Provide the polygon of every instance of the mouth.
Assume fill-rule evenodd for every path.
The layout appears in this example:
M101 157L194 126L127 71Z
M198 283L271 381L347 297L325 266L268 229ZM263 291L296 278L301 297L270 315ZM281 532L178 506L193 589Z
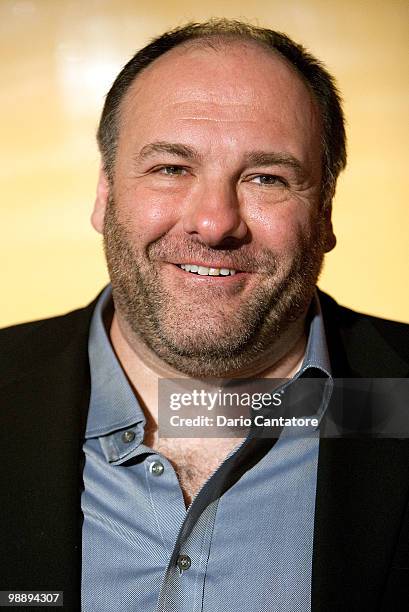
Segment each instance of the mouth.
M175 264L178 268L188 273L193 274L200 276L223 277L235 276L235 275L240 273L240 270L224 267L211 267L203 265L195 264L181 263L183 264Z

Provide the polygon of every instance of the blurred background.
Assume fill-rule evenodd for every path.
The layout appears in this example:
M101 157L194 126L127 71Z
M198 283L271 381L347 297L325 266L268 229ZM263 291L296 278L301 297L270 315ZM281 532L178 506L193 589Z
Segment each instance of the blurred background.
M122 65L151 38L176 25L217 16L244 18L251 22L285 32L316 54L336 77L345 102L349 139L349 162L346 172L341 176L334 205L334 221L339 244L328 256L319 285L343 304L371 314L409 322L409 208L406 198L409 190L406 148L408 133L408 23L409 3L405 0L376 1L342 0L253 0L246 4L233 0L208 0L201 5L197 2L162 0L151 2L123 0L0 0L0 56L2 80L0 95L0 175L2 193L0 257L2 273L0 326L60 313L88 303L107 281L101 241L89 224L99 161L94 136L105 93Z

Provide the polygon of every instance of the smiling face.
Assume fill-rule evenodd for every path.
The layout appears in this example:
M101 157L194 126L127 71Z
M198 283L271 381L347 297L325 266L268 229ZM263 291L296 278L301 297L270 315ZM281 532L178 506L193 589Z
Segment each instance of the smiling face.
M202 48L195 44L175 48L155 61L133 83L122 102L118 145L112 187L102 172L92 224L103 233L116 310L124 334L143 340L164 362L189 375L221 375L242 369L250 362L266 355L283 332L305 316L325 253L335 245L329 217L320 210L321 169L322 163L320 115L313 97L305 83L283 59L255 44L231 41L219 49Z

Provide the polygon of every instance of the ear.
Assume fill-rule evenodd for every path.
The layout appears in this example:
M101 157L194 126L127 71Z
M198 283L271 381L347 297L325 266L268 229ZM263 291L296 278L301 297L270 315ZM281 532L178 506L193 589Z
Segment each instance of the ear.
M101 165L98 179L96 197L93 211L91 217L91 221L92 225L96 231L102 234L104 225L104 219L110 191L110 187L108 179L102 165Z
M336 237L333 230L332 221L332 203L329 203L323 211L324 219L323 224L324 222L324 248L326 253L334 249L336 245Z

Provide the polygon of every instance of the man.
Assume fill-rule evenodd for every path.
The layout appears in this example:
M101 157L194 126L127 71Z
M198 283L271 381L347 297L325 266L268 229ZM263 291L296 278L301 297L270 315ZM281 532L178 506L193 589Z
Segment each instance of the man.
M98 133L102 162L92 223L102 235L112 284L88 307L62 317L4 330L1 399L3 425L3 590L63 590L67 609L91 611L131 610L280 611L403 610L407 571L408 444L403 440L321 439L315 433L293 438L284 427L278 438L159 438L158 383L166 378L291 379L291 383L317 377L332 385L335 378L408 377L408 326L352 313L315 289L323 258L336 244L331 222L331 203L338 175L346 161L342 110L333 80L317 60L282 34L223 19L185 27L163 35L133 57L120 73L107 97ZM330 409L327 383L312 410L323 422Z

